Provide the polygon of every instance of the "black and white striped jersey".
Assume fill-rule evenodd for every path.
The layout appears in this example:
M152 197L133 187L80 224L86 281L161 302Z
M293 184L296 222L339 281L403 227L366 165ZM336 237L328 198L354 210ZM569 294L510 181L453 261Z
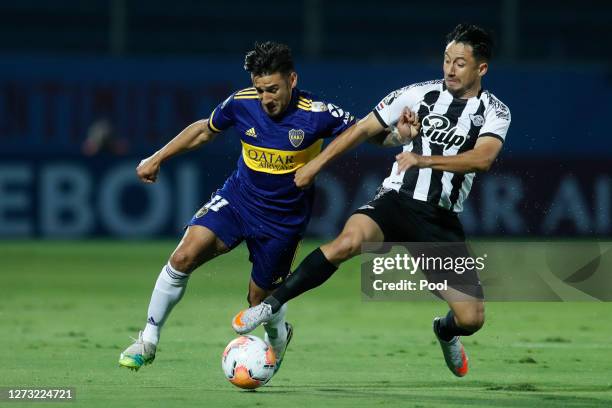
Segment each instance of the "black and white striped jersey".
M385 128L396 124L403 108L407 107L418 114L421 122L421 129L419 134L411 143L404 146L403 150L426 156L437 155L452 156L472 149L479 137L488 136L504 141L511 121L510 111L500 100L486 90L481 90L478 96L467 99L456 99L447 91L443 80L433 80L408 86L388 94L372 111ZM383 182L383 188L404 192L415 199L432 203L457 212L462 212L463 204L470 191L475 173L461 174L425 168L411 168L397 175L397 161L393 166L391 173Z

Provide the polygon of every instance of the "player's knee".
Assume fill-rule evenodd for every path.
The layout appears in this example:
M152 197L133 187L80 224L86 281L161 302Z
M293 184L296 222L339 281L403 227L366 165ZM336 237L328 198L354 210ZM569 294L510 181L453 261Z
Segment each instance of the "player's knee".
M331 246L332 258L330 261L344 261L360 253L360 250L362 241L361 236L358 232L350 231L345 231L335 240L333 242Z
M466 313L456 314L455 317L458 326L467 331L473 333L477 332L479 330L483 327L485 320L484 310L473 310Z
M191 273L197 266L196 257L192 254L185 250L178 247L173 253L170 258L170 263L175 269L184 273Z

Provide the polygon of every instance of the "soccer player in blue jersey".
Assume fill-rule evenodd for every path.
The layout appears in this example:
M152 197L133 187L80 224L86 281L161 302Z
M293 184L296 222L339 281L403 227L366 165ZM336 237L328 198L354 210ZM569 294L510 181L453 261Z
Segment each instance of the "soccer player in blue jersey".
M313 203L313 188L301 189L294 184L295 172L318 154L325 138L337 135L351 126L355 121L352 115L333 104L320 101L314 96L297 88L298 76L295 70L290 49L285 45L271 42L255 43L255 49L246 54L244 69L250 73L253 86L233 93L213 110L209 117L191 124L161 149L142 161L137 168L137 175L145 183L155 182L163 162L181 153L205 145L231 126L239 133L242 150L236 169L226 181L196 213L189 222L182 239L159 274L149 303L146 326L139 334L138 339L120 355L119 365L136 370L154 360L161 329L173 308L183 296L190 274L202 264L231 250L244 241L248 248L252 265L247 301L252 306L257 305L278 286L290 271L291 264L310 217ZM266 341L275 351L278 369L292 335L292 326L285 321L286 307L282 307L265 325Z

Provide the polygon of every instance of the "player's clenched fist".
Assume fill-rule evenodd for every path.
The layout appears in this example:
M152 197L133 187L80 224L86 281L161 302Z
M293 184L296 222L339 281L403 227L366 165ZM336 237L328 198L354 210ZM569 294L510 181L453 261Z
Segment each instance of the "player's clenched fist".
M308 163L297 170L295 174L294 181L297 187L301 189L304 189L308 187L313 183L317 173L316 169L314 169L314 166Z
M407 170L412 167L420 167L419 163L420 163L419 159L422 157L411 152L404 152L396 155L396 162L398 163L397 174L399 174L403 171Z
M418 134L420 130L420 124L418 114L412 111L408 108L404 107L398 121L396 125L402 141L406 143L407 142L415 138Z
M137 175L140 180L146 183L154 183L157 179L160 169L160 165L152 156L141 161L138 166L136 170Z

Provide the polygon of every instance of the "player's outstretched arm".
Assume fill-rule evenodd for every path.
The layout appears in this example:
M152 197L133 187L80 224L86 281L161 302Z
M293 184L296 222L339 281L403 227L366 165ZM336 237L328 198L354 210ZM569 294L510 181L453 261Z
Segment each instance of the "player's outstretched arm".
M375 144L382 147L395 147L407 144L411 140L405 140L401 135L396 126L391 127L386 129L383 132L368 139L368 142Z
M376 135L385 130L372 113L369 113L366 117L361 119L355 124L346 130L338 136L314 159L308 163L320 170L326 165L345 152L355 147L367 139Z
M398 174L412 167L425 168L429 168L456 173L460 173L483 172L488 171L502 147L502 143L498 138L487 136L483 136L478 139L473 149L453 156L443 156L439 155L427 156L423 156L409 152L404 152L395 156L398 163Z
M213 140L216 134L209 129L208 124L208 119L204 119L193 123L187 127L162 148L147 158L141 161L136 170L138 176L140 180L146 183L152 183L156 181L161 164L166 160L176 155L196 148Z
M384 129L380 123L371 112L364 118L343 132L332 141L318 156L296 171L295 179L295 184L300 188L305 188L312 184L316 176L326 165L345 152L372 137L381 133Z

